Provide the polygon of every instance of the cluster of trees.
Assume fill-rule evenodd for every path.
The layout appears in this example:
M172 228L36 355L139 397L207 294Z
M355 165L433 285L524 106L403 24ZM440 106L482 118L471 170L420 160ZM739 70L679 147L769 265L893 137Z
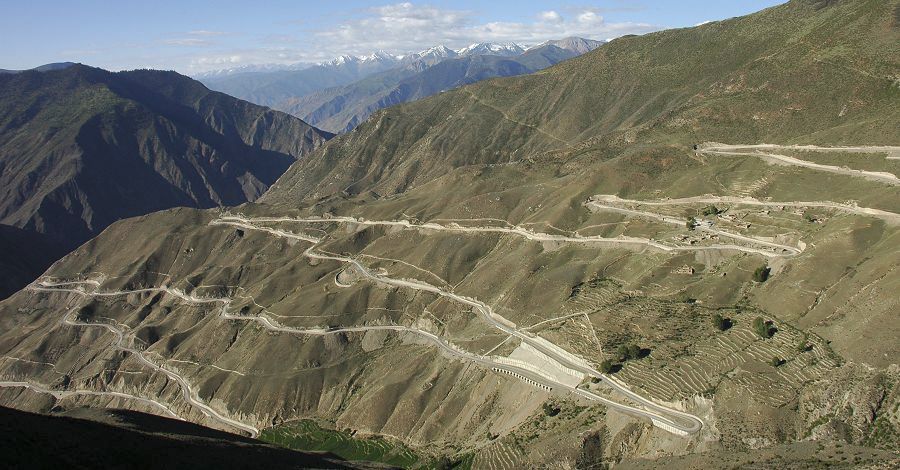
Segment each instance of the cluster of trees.
M688 217L686 223L686 227L688 230L692 230L696 227L697 223L695 218L693 217Z
M764 339L770 338L777 332L777 328L774 325L772 321L767 321L760 317L756 317L752 323L752 327L754 331L759 336Z
M767 266L761 266L756 269L752 275L752 279L756 282L761 283L766 281L769 277L771 269Z
M600 365L600 371L605 374L608 374L613 372L615 366L610 359L605 359ZM595 377L593 381L595 383L599 383L600 379Z
M639 345L633 343L626 345L620 345L617 350L617 354L619 358L619 360L623 362L627 360L637 359L641 357L642 349Z
M562 409L555 404L550 402L545 402L542 406L545 415L552 417L558 415Z
M602 373L607 374L615 372L621 367L621 363L630 360L639 359L649 354L649 350L641 348L639 345L633 343L620 345L617 350L617 363L609 359L603 361L600 365L599 369ZM595 382L599 382L599 378Z
M717 313L712 316L712 323L715 328L721 331L724 331L728 329L732 326L732 320L724 317L721 314Z
M701 214L704 216L712 216L717 215L723 211L719 209L715 206L714 205L710 205L708 206L707 206L701 210Z

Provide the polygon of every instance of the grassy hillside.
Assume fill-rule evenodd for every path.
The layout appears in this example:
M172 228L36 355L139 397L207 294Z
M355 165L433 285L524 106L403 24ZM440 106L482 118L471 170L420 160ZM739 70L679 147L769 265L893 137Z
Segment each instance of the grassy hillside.
M703 141L844 144L897 144L896 107L900 94L897 82L900 32L895 13L896 3L874 0L838 2L795 1L749 16L689 28L618 39L597 50L538 73L517 78L484 82L381 112L354 133L329 145L322 157L296 166L282 179L281 190L266 196L269 201L294 201L309 195L316 197L336 193L355 182L351 194L368 187L383 195L400 192L463 165L504 163L551 156L553 161L581 159L564 171L582 170L592 162L641 147L675 145L681 150Z

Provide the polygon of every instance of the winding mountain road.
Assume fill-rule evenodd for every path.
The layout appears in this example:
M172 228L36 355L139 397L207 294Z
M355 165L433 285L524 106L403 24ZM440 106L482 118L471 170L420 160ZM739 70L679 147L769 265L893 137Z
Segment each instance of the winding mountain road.
M58 400L80 395L89 396L103 396L133 400L150 405L159 409L165 414L175 419L184 420L164 404L164 403L154 400L120 392L110 391L76 390L54 390L42 385L30 382L22 381L0 381L0 387L7 388L23 388L30 389L36 392L51 395Z
M306 234L257 225L266 222L347 222L368 224L417 226L405 221L374 222L345 218L314 219L262 218L256 219L228 216L213 220L210 225L226 225L249 230L261 231L279 237L312 243L302 254L311 259L332 260L353 266L363 277L377 283L432 293L472 308L493 327L526 343L565 367L602 380L607 386L636 403L639 407L616 402L583 389L558 382L543 374L495 360L490 356L484 356L465 351L431 332L411 327L396 325L371 325L328 328L295 328L282 325L264 314L257 316L247 316L230 313L231 297L203 297L166 286L128 290L102 291L98 280L60 281L45 279L28 286L30 290L41 292L66 292L88 297L108 297L139 293L162 292L192 304L220 304L219 314L223 319L256 322L269 331L307 335L326 335L348 332L383 330L413 333L424 338L452 356L459 357L489 368L506 371L532 382L550 388L563 389L631 415L648 419L655 425L675 434L684 435L698 432L704 426L700 419L690 414L657 404L633 392L623 384L602 374L584 361L541 338L516 328L515 324L495 312L484 302L457 294L418 280L395 279L371 270L356 259L315 251L321 239ZM115 324L83 322L73 317L71 311L64 314L63 323L69 326L103 328L115 335L114 347L133 355L143 364L164 374L180 385L184 399L211 419L256 436L260 431L255 427L228 417L213 409L197 397L188 380L176 372L152 361L141 351L127 344L125 331ZM562 238L581 242L581 238L539 234L520 229L490 228L474 228L470 231L515 233L533 239L551 237L555 240ZM469 231L462 227L446 227L435 224L422 224L427 228L439 230Z
M900 223L900 214L884 210L826 201L763 201L750 197L720 196L707 195L679 198L652 200L644 200L624 199L614 195L596 195L591 199L616 204L631 204L653 206L686 205L701 204L726 204L750 206L767 207L824 208L855 214L879 218L889 222Z
M344 216L299 218L295 217L253 217L252 221L259 223L348 223L366 226L389 226L456 233L491 233L517 235L532 241L567 243L593 245L605 245L622 246L635 248L648 247L666 252L688 252L718 250L731 250L761 255L773 258L793 255L796 248L780 245L776 247L787 249L788 253L779 253L762 249L733 244L713 244L701 246L675 246L662 243L655 240L641 237L621 236L614 238L599 236L569 236L537 232L518 226L509 227L487 226L465 227L457 225L444 225L431 222L419 224L413 223L407 220L373 221ZM252 229L251 220L242 216L226 215L212 222L212 224L226 224L248 229ZM313 237L295 234L283 230L257 226L256 230L263 230L275 235L315 243ZM752 239L756 244L759 240Z
M549 347L547 340L540 339L527 332L517 329L515 324L493 311L491 307L483 302L448 291L421 281L391 278L372 271L354 258L319 253L315 251L318 241L304 251L304 255L310 258L337 261L352 265L365 277L377 283L428 292L471 307L476 311L492 326L507 334L514 336L566 367L600 379L613 389L654 412L651 412L610 401L596 396L594 398L631 414L645 417L665 423L685 434L695 433L702 428L702 421L693 415L659 405L636 394L618 382L610 379L583 361L574 360L572 354L562 354L559 347ZM310 236L262 226L256 226L254 222L292 221L297 223L298 219L247 218L230 216L213 220L212 225L232 225L253 230L258 230L279 236L301 240L309 240ZM557 382L547 384L557 388L573 388ZM490 362L491 367L508 368L506 365ZM332 219L309 219L317 221L342 221L333 217ZM384 222L385 224L404 225L410 222ZM542 377L537 383L548 383L548 379ZM267 323L271 324L271 320L263 317ZM523 373L524 369L520 369L518 373L528 375Z
M740 145L711 144L706 144L697 149L697 153L733 156L751 156L763 159L771 163L796 166L843 175L859 177L892 185L900 185L900 179L897 175L887 172L860 170L844 167L816 163L789 156L766 152L779 149L808 150L819 151L864 152L884 152L891 153L900 152L900 148L896 147L829 147L807 146L785 146L770 144ZM749 149L755 151L740 151Z
M615 200L609 199L604 199L605 194L593 198L584 204L588 207L602 210L618 212L658 220L671 225L681 226L685 226L685 220L681 218L677 218L653 212L621 207L607 203L603 203L603 201L612 202ZM747 236L710 227L699 226L695 229L701 231L715 234L719 236L756 244L768 247L777 251L766 256L773 256L785 253L796 255L802 253L803 248L780 244L755 237ZM625 202L620 199L617 200Z

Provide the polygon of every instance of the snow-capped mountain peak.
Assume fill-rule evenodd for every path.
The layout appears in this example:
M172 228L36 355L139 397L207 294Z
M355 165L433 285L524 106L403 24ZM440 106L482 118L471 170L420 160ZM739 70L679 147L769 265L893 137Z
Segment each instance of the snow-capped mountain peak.
M513 56L518 55L524 52L526 48L514 43L476 43L456 51L460 56L477 55L490 55Z
M606 43L609 40L594 40L577 37L568 37L560 40L552 40L527 48L530 50L545 46L553 46L579 54L583 54L589 52Z

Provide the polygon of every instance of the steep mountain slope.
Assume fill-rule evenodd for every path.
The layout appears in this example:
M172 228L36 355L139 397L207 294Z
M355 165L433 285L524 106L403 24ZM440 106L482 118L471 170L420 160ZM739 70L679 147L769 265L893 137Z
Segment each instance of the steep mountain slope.
M490 78L519 75L538 71L579 54L552 45L548 45L514 56L466 54L462 57L446 59L427 67L421 67L419 62L368 77L352 84L341 87L332 88L280 103L278 108L323 129L338 133L349 131L368 118L370 114L380 109L424 98L443 91Z
M757 460L787 467L846 460L846 465L872 465L897 459L900 395L898 300L900 285L900 182L898 120L899 3L868 0L820 1L803 0L728 21L628 38L532 75L486 81L385 110L296 164L258 201L228 211L176 209L118 222L53 266L45 278L0 304L0 403L46 411L64 399L105 407L113 399L140 411L176 414L196 423L252 434L287 432L298 418L316 418L350 434L387 436L428 455L447 455L474 468L599 467L624 463L735 466Z
M197 82L172 72L140 71L114 73L75 64L63 70L44 72L31 71L0 77L0 217L2 223L41 233L70 250L117 220L175 206L208 207L225 204L232 205L256 199L293 161L314 149L329 136L292 117L212 92Z
M394 193L463 165L509 163L564 150L577 156L596 152L611 155L637 143L690 145L705 141L738 142L796 142L897 144L898 137L893 125L896 117L898 32L890 2L839 2L835 5L803 0L743 18L712 23L686 30L670 30L639 37L622 37L595 51L541 72L508 80L488 81L445 93L424 102L399 106L380 113L355 132L329 145L323 156L296 166L281 179L282 192L273 192L269 201L288 200L337 192L354 182L354 188L368 187L382 194ZM886 15L875 25L873 10ZM810 18L801 17L801 11L818 13Z

